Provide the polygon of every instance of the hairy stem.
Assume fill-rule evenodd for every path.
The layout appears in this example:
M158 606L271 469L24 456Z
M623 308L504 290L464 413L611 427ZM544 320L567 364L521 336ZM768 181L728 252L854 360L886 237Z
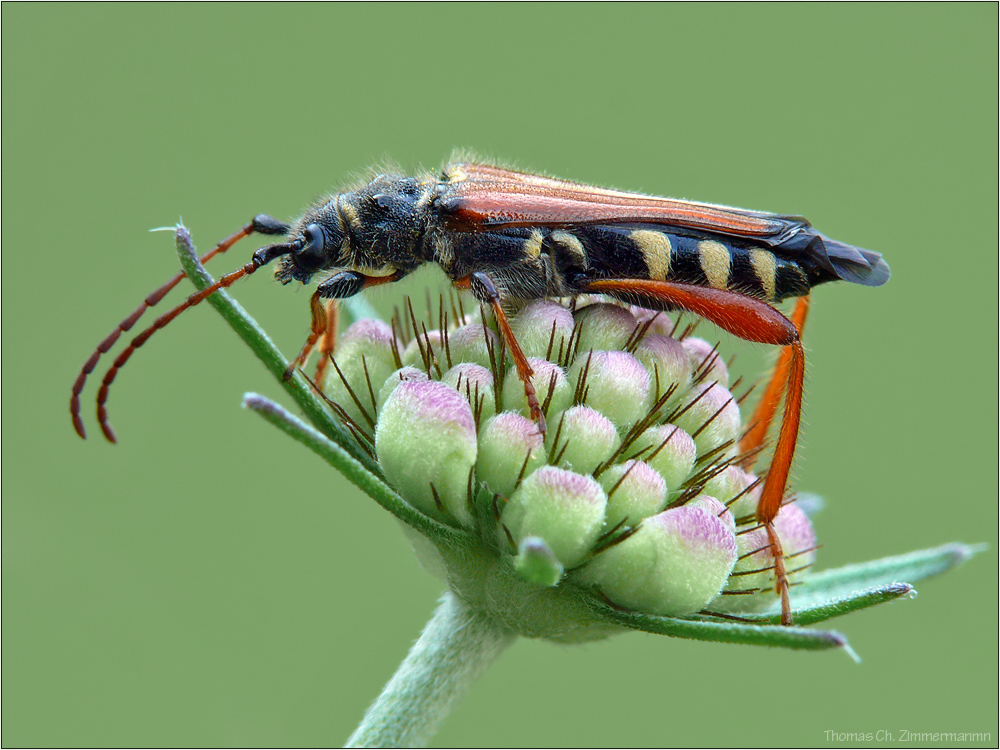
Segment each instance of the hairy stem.
M288 363L269 337L250 315L223 289L206 298L207 303L216 309L248 346L294 400L317 429L339 445L372 473L381 475L377 463L363 452L334 418L300 373L296 372L291 379L285 381L283 375ZM177 226L175 232L176 245L182 268L197 289L201 290L209 286L214 280L199 262L188 230L182 226Z
M366 712L361 724L347 741L347 747L416 747L425 745L451 710L480 675L514 639L514 635L485 613L469 607L449 591L441 597L439 606L405 659L379 696Z

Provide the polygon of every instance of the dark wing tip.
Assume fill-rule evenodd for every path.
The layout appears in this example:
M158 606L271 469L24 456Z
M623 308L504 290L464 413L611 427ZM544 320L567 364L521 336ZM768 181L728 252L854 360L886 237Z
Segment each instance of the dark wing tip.
M890 268L879 253L845 244L820 234L826 254L834 271L840 279L850 282L875 287L885 284L890 278L891 274Z

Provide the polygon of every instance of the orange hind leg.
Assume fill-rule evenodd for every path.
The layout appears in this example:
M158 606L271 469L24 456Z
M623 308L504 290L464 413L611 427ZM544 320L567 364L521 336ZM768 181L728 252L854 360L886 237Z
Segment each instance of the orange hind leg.
M750 422L751 426L742 439L739 446L741 452L751 454L742 461L742 468L747 471L751 471L760 449L765 440L770 426L773 421L789 380L789 374L793 353L793 347L787 346L781 349L767 386L756 407ZM810 305L810 298L806 296L798 299L790 320L801 338Z
M782 346L782 355L768 391L772 394L758 423L765 422L763 433L773 418L782 392L786 393L785 409L773 457L757 507L757 521L767 532L774 564L776 591L781 598L781 624L792 625L788 578L781 543L773 524L782 504L799 431L805 361L799 333L808 309L808 298L801 299L795 311L795 323L767 304L736 292L670 282L638 279L613 280L603 279L589 283L585 291L606 294L654 308L675 307L693 312L745 340Z

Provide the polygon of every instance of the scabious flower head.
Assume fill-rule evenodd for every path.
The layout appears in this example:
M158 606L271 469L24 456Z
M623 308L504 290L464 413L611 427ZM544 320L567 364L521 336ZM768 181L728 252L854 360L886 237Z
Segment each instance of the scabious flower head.
M715 345L684 335L668 316L600 301L571 309L551 301L534 301L512 316L510 324L527 356L548 427L544 436L529 416L524 390L509 352L490 323L453 311L457 326L398 320L388 327L361 321L348 328L325 387L329 393L352 394L350 404L338 403L357 434L366 436L388 482L414 507L435 520L478 538L482 555L474 565L443 553L445 575L457 593L488 608L518 632L565 640L604 636L607 627L567 625L565 618L590 600L649 615L681 617L704 613L731 613L773 606L773 568L767 536L753 517L759 482L736 464L742 427L739 400L728 388L730 374ZM814 561L815 539L808 517L790 505L774 524L798 575Z

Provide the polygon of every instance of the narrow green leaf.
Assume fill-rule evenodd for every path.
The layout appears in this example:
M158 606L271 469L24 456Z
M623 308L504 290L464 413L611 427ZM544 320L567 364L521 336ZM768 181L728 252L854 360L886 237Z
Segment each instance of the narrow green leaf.
M371 473L340 446L266 397L253 393L246 393L243 399L243 406L257 413L290 436L311 449L397 518L436 542L448 544L452 549L470 543L465 535L426 516L411 506L379 477Z
M818 572L807 577L803 583L792 590L792 603L795 610L810 610L832 601L847 600L858 592L904 581L911 583L942 573L966 561L985 547L953 543L934 548Z
M848 597L833 599L807 609L793 610L793 620L798 625L811 625L835 617L915 594L915 589L909 583L892 583L884 586L871 588L854 592ZM780 614L776 614L771 617L773 623L780 623Z
M871 607L906 596L915 594L914 587L907 583L894 583L851 592L847 595L830 598L804 607L797 597L792 599L794 607L792 613L794 623L801 626L814 624L828 619ZM741 616L762 624L780 624L780 604L776 604L766 610L755 614L739 614Z
M374 474L380 473L376 462L362 450L334 417L300 372L295 372L292 378L285 382L283 376L288 364L271 339L249 314L223 289L207 298L207 302L214 307L244 341L319 430ZM198 290L203 290L215 282L199 262L189 231L179 224L175 229L176 248L184 271Z
M778 647L801 650L823 650L837 648L844 649L852 658L856 657L845 636L835 631L813 630L794 626L762 625L739 622L727 622L663 617L619 610L607 605L596 603L592 605L603 618L633 629L675 637L698 640Z

